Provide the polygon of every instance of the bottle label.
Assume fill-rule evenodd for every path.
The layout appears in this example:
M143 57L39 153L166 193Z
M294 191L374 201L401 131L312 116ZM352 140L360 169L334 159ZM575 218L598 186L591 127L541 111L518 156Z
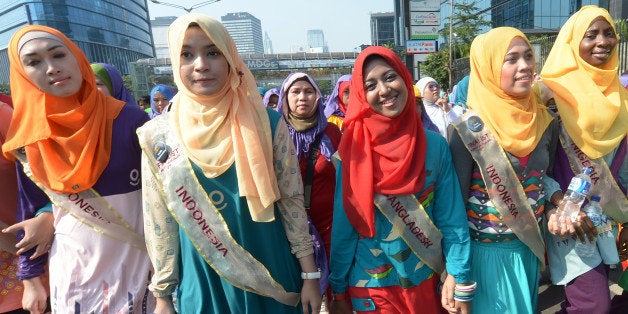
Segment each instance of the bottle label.
M579 178L573 178L570 183L568 187L568 189L577 193L584 195L588 195L591 185L591 183L586 181Z

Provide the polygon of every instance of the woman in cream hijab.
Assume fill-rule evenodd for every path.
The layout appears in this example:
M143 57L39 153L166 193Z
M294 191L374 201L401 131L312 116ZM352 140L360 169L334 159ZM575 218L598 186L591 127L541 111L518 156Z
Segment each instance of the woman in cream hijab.
M171 295L177 292L179 313L280 313L319 312L322 303L317 281L320 275L314 264L312 242L303 205L303 190L293 146L286 124L278 113L264 107L252 75L239 56L234 42L222 24L204 15L188 14L176 19L169 29L168 36L174 79L179 91L172 101L172 109L150 121L138 133L143 150L143 172L145 223L147 246L156 271L150 287L159 301L155 313L174 313Z
M534 54L526 37L520 30L509 27L500 27L478 36L473 41L470 54L471 70L467 104L470 110L453 123L457 132L453 132L450 144L454 163L466 205L467 218L471 237L471 278L477 282L477 289L471 311L478 313L536 313L540 266L544 261L544 245L539 225L545 206L542 179L552 163L550 151L556 143L554 123L546 108L536 102L532 89L535 70Z
M559 33L541 73L542 82L553 94L561 121L561 145L556 155L555 177L561 187L551 198L556 204L563 196L562 190L566 190L570 180L585 165L593 168L593 185L589 195L600 195L603 211L618 223L626 223L628 218L628 204L625 193L628 186L628 164L626 156L626 135L628 131L628 93L621 84L618 73L619 58L617 49L618 37L613 20L607 10L594 6L585 6L569 18ZM586 241L581 235L578 240L570 237L573 232L586 233L592 224L582 210L580 216L584 223L574 223L575 229L560 225L555 215L549 215L548 227L552 235L548 235L548 253L553 282L565 286L566 299L561 306L565 312L599 313L608 312L610 308L610 293L608 287L608 264L618 263L618 254L606 255L603 250L595 250L593 256L579 256L574 249L577 241ZM623 231L621 238L624 244L628 237L628 232ZM628 276L625 276L624 289L628 288Z

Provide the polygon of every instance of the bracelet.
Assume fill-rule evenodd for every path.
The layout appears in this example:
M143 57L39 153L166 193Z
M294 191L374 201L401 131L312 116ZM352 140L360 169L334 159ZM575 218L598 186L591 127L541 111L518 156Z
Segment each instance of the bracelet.
M305 280L312 279L320 279L321 277L321 272L319 271L315 272L302 272L301 274L301 278Z
M477 284L475 281L473 284L464 286L456 284L455 288L454 289L454 300L462 302L468 302L472 300L474 296L476 288L477 288Z
M344 293L333 293L332 296L332 300L335 301L345 301L347 298L347 294L346 292Z

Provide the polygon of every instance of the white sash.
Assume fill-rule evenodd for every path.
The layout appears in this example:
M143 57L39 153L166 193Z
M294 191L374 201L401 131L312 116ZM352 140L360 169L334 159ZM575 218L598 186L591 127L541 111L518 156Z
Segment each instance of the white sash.
M154 119L150 123L138 129L140 144L145 155L150 162L151 170L155 174L168 208L171 214L185 231L199 253L210 266L224 279L234 286L243 290L270 297L286 305L295 306L300 302L300 293L286 291L271 275L268 269L233 239L226 223L216 207L210 200L195 175L189 160L184 154L177 137L170 133L174 132L169 128L167 116Z
M433 223L425 211L421 204L414 195L389 195L375 194L374 199L375 204L391 223L396 230L400 233L402 238L417 256L427 265L433 270L439 274L443 272L445 268L445 264L442 252L442 234Z
M582 167L588 167L592 168L591 178L592 186L590 190L590 195L599 195L601 198L600 204L604 212L614 220L621 223L628 222L628 200L615 181L609 168L603 158L591 159L577 147L568 134L565 128L561 123L560 134L560 138L561 144L568 158L571 169L575 173L580 173Z
M53 204L72 216L80 222L88 226L98 233L121 242L130 244L133 247L142 251L146 251L146 244L143 236L135 232L125 219L118 214L118 212L110 206L106 200L102 197L92 188L77 193L65 194L58 193L51 190L35 180L25 154L20 150L16 150L12 153L23 165L24 172L41 190L45 192Z
M521 184L504 151L481 120L473 110L469 110L453 123L465 145L479 167L488 195L506 224L517 236L520 240L528 246L544 265L545 248L538 223Z

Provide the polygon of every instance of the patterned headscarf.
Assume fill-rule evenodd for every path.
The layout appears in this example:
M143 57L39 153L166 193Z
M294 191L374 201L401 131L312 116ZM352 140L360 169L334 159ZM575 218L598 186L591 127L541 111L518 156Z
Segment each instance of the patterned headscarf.
M92 63L91 67L95 75L103 81L108 81L109 83L108 87L111 95L115 98L119 100L123 101L128 105L134 107L138 107L138 106L134 98L124 84L122 76L120 72L113 66L109 64L103 63Z
M11 151L24 147L34 176L38 182L54 191L62 193L71 193L83 191L93 186L109 163L111 147L113 122L124 105L124 102L105 96L97 90L94 75L88 60L78 46L56 29L38 25L29 25L21 28L11 38L8 49L10 65L11 94L13 99L14 112L6 141L2 147L5 157L12 158ZM82 87L75 95L61 98L45 93L27 76L19 55L19 50L24 43L39 38L46 38L55 40L65 46L76 59L83 79Z
M356 59L351 81L350 91L351 95L343 125L344 130L338 150L342 163L343 204L349 220L361 236L371 237L375 235L373 193L402 195L416 193L423 189L425 178L426 138L421 121L415 110L415 101L412 78L404 63L392 50L379 46L371 46L362 51ZM398 117L390 118L379 114L372 110L367 100L364 86L365 76L364 70L365 62L371 56L381 57L404 79L408 93L405 107Z
M319 88L314 79L304 73L297 72L289 74L283 82L280 90L277 111L283 115L287 122L288 126L299 160L309 153L310 146L316 139L320 137L319 146L320 152L325 156L327 160L331 160L331 156L335 151L332 143L328 136L324 133L328 123L323 112L323 99ZM314 88L317 96L316 103L316 110L314 114L317 118L315 125L310 129L302 131L297 131L291 123L289 118L290 110L287 97L289 89L294 82L305 78Z
M262 103L262 99L252 74L239 55L235 44L225 27L221 23L202 14L190 13L181 16L172 23L168 31L169 52L171 58L174 80L180 92L172 100L171 118L177 135L180 139L184 150L193 162L200 167L207 178L214 178L222 174L235 163L240 196L245 197L253 220L260 222L274 221L274 203L280 196L273 161L272 134L268 114ZM211 96L193 94L183 83L180 74L180 57L186 30L195 23L208 37L225 58L229 67L228 79L224 87Z
M609 60L602 67L596 67L589 64L580 57L579 47L586 31L594 20L599 17L604 18L612 27L615 32L613 19L605 9L594 6L585 6L571 16L561 29L549 54L541 75L542 82L552 90L559 114L566 130L576 145L590 158L598 158L608 154L625 138L628 130L628 93L622 86L618 76L619 59L617 45L613 50Z
M525 157L535 148L552 119L546 107L538 103L532 91L527 96L519 98L508 95L501 87L501 74L505 56L512 40L519 36L529 44L527 37L520 31L511 27L498 27L476 37L472 42L470 56L471 70L467 106L476 111L490 130L493 136L503 149L518 157Z

